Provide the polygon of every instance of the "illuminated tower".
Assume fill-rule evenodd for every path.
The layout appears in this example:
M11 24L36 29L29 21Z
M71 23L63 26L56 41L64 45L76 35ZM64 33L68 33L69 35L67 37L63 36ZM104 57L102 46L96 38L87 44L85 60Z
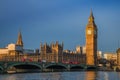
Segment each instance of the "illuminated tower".
M18 46L24 47L23 46L23 44L21 32L18 33L18 38L16 44Z
M94 21L94 17L92 12L91 10L90 16L88 20L88 23L86 27L86 64L89 65L96 65L97 63L97 27Z

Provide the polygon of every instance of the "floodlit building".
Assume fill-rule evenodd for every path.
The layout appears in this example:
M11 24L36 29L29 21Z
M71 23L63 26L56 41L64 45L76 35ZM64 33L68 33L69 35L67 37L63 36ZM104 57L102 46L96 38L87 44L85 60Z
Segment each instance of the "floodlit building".
M117 60L117 54L116 53L106 52L105 52L103 56L106 60Z
M82 53L85 54L86 54L86 46L83 46L82 49Z
M103 58L103 56L102 51L97 51L97 57L98 59Z
M76 49L76 53L82 53L82 47L81 46L77 46Z

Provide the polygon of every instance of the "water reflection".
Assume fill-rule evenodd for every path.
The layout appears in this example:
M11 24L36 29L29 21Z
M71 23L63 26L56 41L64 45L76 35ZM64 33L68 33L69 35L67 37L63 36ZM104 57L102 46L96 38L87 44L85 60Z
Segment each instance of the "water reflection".
M120 73L119 71L117 75L118 79L120 79Z
M0 76L0 80L120 80L120 72L110 72L100 71L96 72L92 71L84 71L86 72L82 71L84 72L57 72L51 73L53 72L49 73L27 73L13 74L1 74Z
M89 72L86 72L85 80L97 80L97 72L91 71L87 71Z
M109 77L107 72L106 72L104 72L104 80L110 80L108 79Z

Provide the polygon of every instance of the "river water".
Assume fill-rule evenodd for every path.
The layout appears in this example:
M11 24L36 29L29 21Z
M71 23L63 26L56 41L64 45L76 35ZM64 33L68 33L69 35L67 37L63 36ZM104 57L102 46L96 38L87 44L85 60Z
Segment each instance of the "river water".
M92 71L88 71L84 72L57 72L43 73L24 73L10 74L1 74L0 76L0 80L120 80L120 72L108 72L100 71L96 72Z

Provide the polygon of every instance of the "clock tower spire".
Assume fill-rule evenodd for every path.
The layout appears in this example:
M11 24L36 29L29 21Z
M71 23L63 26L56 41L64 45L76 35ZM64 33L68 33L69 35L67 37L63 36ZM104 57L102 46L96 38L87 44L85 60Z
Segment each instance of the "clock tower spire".
M92 10L91 10L89 18L89 23L90 23L94 22L94 18Z
M88 23L86 27L86 64L89 65L97 65L97 27L94 21L94 18L92 10L91 11L90 15L88 19Z

